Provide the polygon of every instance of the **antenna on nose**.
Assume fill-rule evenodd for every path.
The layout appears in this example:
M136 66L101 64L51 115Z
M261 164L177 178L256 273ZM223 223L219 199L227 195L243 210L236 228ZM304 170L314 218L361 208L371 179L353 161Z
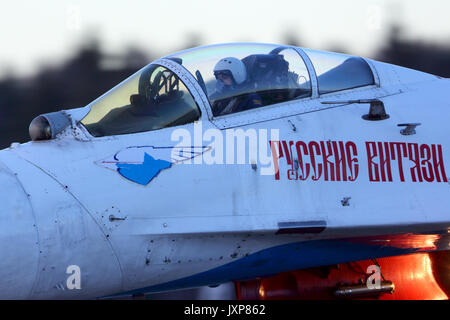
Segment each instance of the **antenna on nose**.
M390 116L386 113L384 104L381 100L377 99L358 99L360 100L332 101L325 101L320 103L325 104L363 104L367 103L371 105L370 106L369 113L362 116L363 120L375 121L384 120L389 118Z

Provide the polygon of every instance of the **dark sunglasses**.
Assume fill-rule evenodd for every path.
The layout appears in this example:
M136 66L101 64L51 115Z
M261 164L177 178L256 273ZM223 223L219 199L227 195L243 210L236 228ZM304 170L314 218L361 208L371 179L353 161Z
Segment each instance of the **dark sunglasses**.
M214 77L215 75L216 79L219 77L231 77L231 72L228 70L223 70L219 71L215 71L214 73Z

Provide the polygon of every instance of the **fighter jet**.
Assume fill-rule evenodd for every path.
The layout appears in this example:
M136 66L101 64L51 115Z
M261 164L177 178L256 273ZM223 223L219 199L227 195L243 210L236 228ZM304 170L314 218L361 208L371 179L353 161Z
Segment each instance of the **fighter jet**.
M116 297L184 289L234 282L240 299L350 299L359 298L392 299L447 299L449 294L448 261L450 224L449 141L450 79L360 57L276 44L236 43L199 47L178 52L154 61L83 108L71 109L37 116L30 124L30 143L14 144L0 152L0 220L0 299L90 299Z

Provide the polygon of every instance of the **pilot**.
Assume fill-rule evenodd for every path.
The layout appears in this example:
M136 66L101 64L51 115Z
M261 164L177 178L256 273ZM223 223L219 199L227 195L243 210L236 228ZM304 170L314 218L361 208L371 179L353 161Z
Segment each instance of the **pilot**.
M212 102L213 115L217 116L242 111L262 106L262 101L260 96L252 91L254 91L246 81L247 79L247 72L244 63L239 59L232 57L228 57L220 60L214 67L214 75L217 80L216 85L216 91L209 97Z

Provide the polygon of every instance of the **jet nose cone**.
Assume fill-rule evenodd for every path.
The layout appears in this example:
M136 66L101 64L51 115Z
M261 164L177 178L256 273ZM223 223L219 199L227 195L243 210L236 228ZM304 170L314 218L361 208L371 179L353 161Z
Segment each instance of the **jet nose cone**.
M38 235L35 221L32 209L25 190L15 174L5 165L0 162L0 267L0 299L25 299L30 295L32 287L36 277L39 249Z

